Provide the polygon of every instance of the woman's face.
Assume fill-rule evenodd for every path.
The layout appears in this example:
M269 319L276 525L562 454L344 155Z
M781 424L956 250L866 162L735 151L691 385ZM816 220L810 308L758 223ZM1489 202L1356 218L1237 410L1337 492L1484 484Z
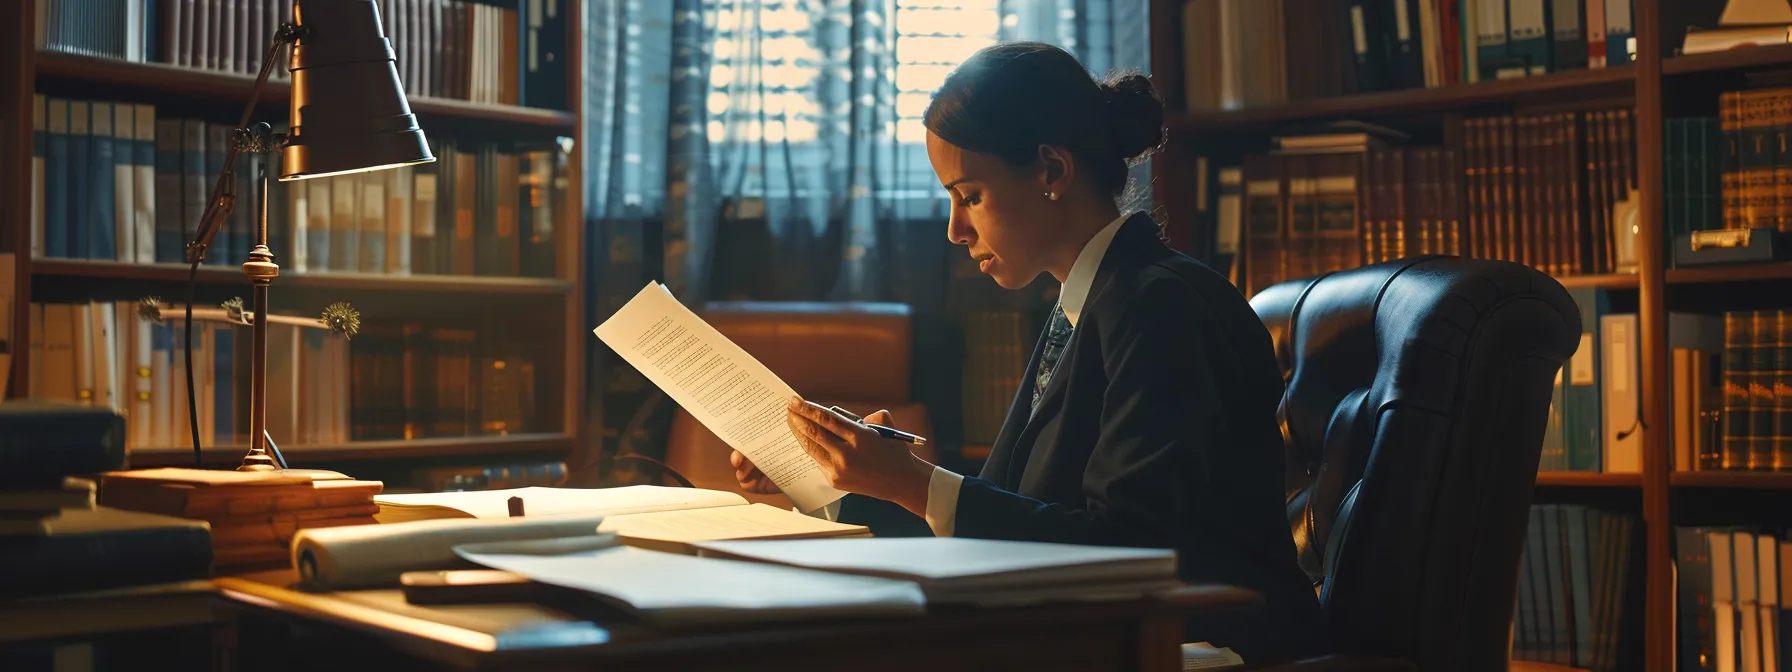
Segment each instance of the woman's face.
M964 150L928 132L927 149L933 169L952 200L947 234L952 243L965 246L971 257L979 262L979 269L1006 289L1022 289L1046 269L1046 255L1052 247L1053 219L1050 206L1055 202L1046 196L1050 190L1045 171L1037 167L1013 167L997 156Z

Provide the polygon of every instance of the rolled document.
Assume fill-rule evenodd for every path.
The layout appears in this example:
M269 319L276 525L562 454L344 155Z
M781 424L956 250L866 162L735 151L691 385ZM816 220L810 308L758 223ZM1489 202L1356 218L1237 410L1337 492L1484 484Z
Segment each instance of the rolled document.
M467 565L456 554L453 547L462 544L594 536L602 515L535 518L522 517L498 519L440 519L388 524L309 529L301 530L292 542L292 560L304 583L311 588L332 590L396 585L403 571L450 569Z

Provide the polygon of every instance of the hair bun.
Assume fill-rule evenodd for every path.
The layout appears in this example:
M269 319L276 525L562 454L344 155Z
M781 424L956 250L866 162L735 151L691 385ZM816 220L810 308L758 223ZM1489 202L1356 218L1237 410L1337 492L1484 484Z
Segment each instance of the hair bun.
M1139 160L1153 152L1163 143L1165 114L1163 102L1154 89L1148 77L1135 71L1112 75L1100 85L1107 98L1108 121L1110 142L1121 159L1129 163Z

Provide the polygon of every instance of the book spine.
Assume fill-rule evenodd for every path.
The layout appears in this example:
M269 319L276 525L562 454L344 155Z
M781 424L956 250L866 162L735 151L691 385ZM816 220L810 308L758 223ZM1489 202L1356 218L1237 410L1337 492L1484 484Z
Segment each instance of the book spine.
M1747 468L1749 451L1748 438L1752 425L1749 386L1752 375L1753 337L1754 320L1751 312L1733 311L1725 314L1725 335L1722 418L1723 434L1720 463L1720 468L1730 470Z
M1781 471L1792 470L1792 310L1781 309L1773 312L1772 319L1775 324L1776 342L1774 347L1773 384L1774 415L1771 468Z
M114 188L113 210L109 218L114 222L113 255L95 256L101 259L114 259L127 263L136 261L134 181L135 177L134 165L135 157L135 105L119 103L113 106L112 134L113 154L112 180Z
M158 180L156 143L157 125L156 109L153 105L141 104L135 106L132 139L131 177L133 210L131 219L132 239L135 245L128 259L139 263L151 263L156 262L158 202L160 184Z

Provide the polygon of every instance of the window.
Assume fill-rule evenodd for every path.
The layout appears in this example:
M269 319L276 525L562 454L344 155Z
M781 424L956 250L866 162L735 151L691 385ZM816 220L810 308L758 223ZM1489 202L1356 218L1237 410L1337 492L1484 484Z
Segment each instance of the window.
M980 49L995 42L998 34L997 0L913 0L899 3L895 25L896 39L897 137L900 142L921 144L926 140L921 118L932 96L953 69Z
M843 117L850 108L849 101L828 105L824 101L839 98L851 89L846 83L824 81L823 60L847 63L856 45L834 50L831 45L850 43L851 4L845 0L707 0L713 40L707 132L711 142L811 143L817 140L825 123L844 124ZM920 119L932 94L956 65L998 38L998 0L897 0L894 25L896 118L893 129L899 142L921 146L926 135Z

